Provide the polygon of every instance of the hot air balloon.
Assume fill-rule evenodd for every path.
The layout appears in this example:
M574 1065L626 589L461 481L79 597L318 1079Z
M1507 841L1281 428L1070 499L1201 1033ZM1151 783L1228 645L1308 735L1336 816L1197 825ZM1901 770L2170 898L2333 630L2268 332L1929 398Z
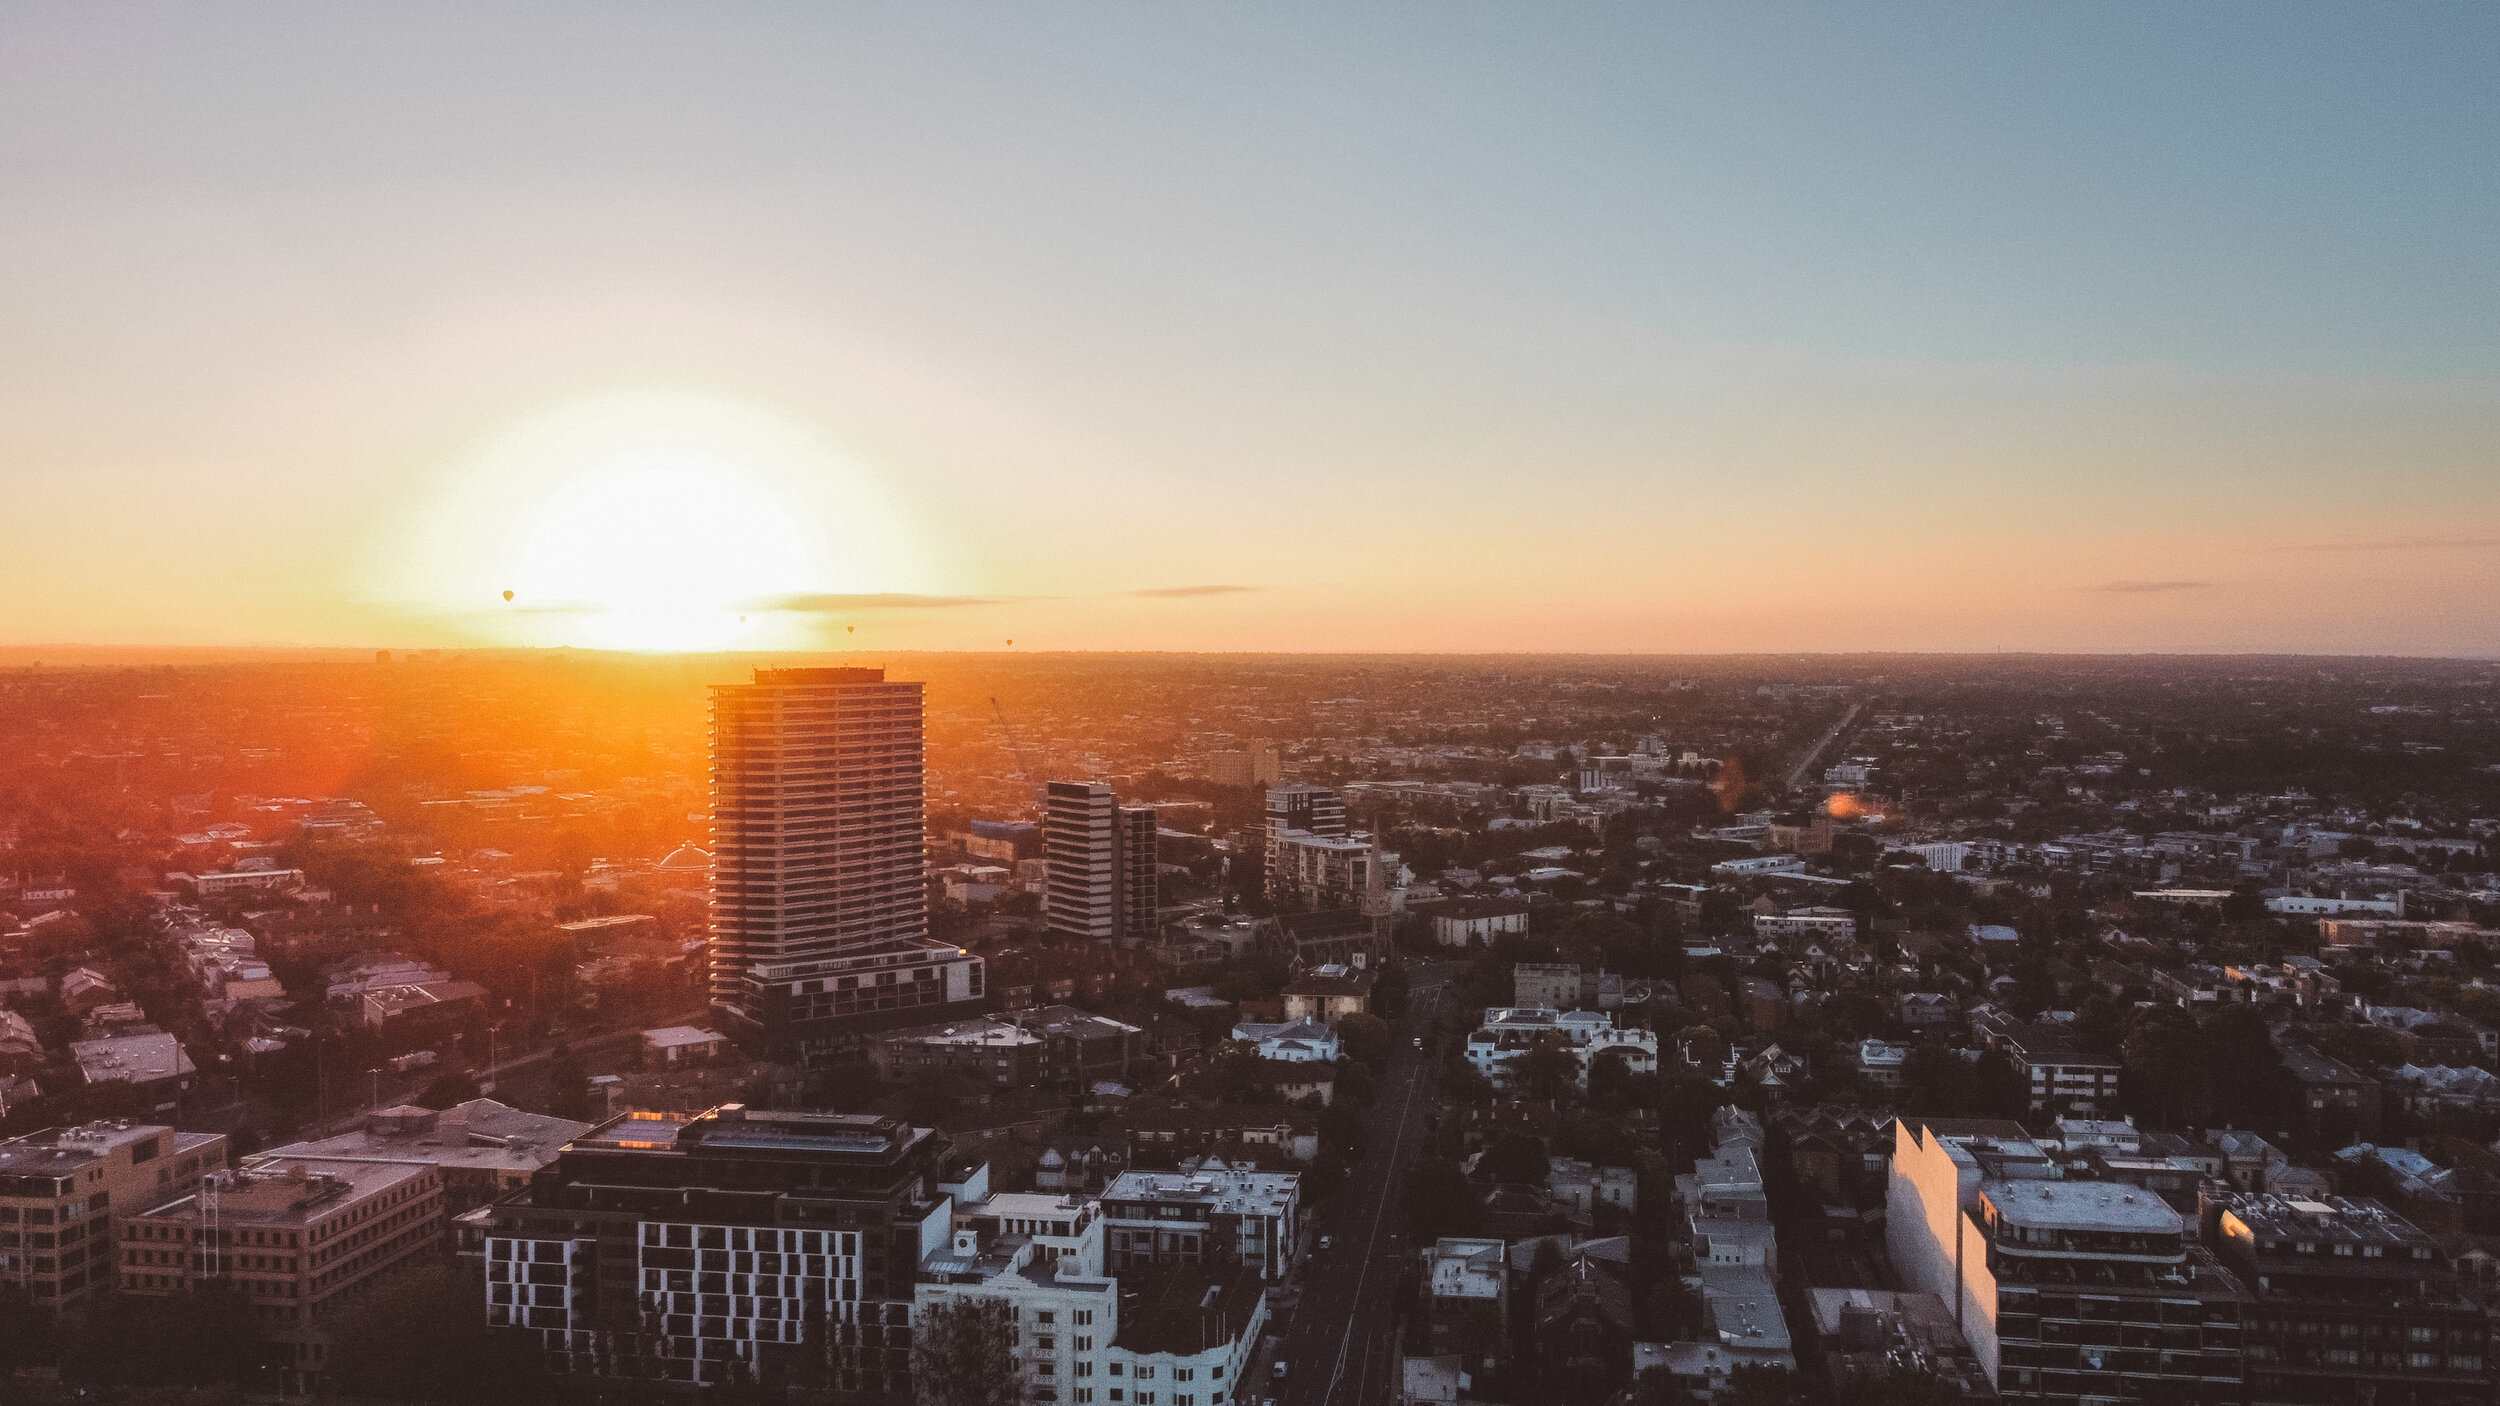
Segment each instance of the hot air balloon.
M505 602L510 603L514 598L514 591L507 589L502 592L502 597Z
M1011 638L1006 640L1006 644L1011 647L1014 643L1014 640Z
M855 625L850 626L846 626L846 633L855 633Z

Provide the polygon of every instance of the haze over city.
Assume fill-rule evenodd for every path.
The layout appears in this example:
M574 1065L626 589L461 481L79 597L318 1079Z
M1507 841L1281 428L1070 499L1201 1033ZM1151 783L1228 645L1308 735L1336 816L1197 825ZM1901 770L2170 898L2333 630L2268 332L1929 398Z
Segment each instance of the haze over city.
M2500 280L2494 277L2500 28L2488 7L1986 6L1052 8L12 6L0 30L0 465L20 531L0 567L0 644L703 648L1740 651L1757 649L2287 651L2487 655L2500 646Z

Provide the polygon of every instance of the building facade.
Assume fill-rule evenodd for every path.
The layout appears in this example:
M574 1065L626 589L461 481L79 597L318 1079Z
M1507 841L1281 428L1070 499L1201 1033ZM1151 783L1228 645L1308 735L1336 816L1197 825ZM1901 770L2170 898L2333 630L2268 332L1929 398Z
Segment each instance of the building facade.
M1128 1171L1112 1182L1102 1195L1110 1270L1116 1275L1132 1270L1171 1265L1240 1265L1271 1281L1287 1272L1299 1222L1300 1173L1237 1169L1212 1160L1191 1172Z
M523 1195L492 1205L485 1243L487 1312L491 1327L527 1336L557 1373L691 1383L748 1381L796 1386L838 1400L888 1401L908 1398L913 1289L921 1261L951 1240L951 1195L942 1180L949 1145L938 1132L877 1116L752 1111L732 1103L693 1117L630 1113L570 1143Z
M0 1139L0 1281L20 1285L38 1308L54 1311L78 1306L117 1283L116 1220L195 1189L205 1175L225 1167L228 1147L224 1135L180 1132L165 1126L103 1121Z
M2462 1290L2455 1268L2430 1235L2373 1200L2232 1193L2211 1199L2205 1209L2212 1240L2253 1294L2242 1329L2250 1406L2312 1406L2367 1401L2379 1406L2463 1406L2490 1401L2494 1379L2489 1356L2490 1325L2483 1309Z
M292 1388L305 1389L327 1368L332 1332L342 1311L408 1263L441 1252L447 1231L440 1172L425 1162L265 1156L207 1176L196 1190L133 1215L119 1227L119 1285L124 1293L153 1297L187 1293L208 1282L226 1283L242 1297L266 1338L279 1349Z

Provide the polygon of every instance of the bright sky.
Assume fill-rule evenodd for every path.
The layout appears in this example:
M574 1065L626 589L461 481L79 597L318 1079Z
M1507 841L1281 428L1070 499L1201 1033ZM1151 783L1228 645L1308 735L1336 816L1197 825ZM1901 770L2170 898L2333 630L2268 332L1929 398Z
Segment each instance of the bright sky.
M80 4L0 11L0 643L581 644L1343 650L2108 649L2500 654L2500 7L2404 5L819 5Z

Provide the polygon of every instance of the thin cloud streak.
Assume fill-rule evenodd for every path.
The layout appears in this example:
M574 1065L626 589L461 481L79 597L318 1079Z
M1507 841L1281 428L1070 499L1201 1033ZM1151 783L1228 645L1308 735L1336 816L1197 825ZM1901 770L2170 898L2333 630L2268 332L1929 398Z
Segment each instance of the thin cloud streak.
M2414 536L2378 539L2290 544L2277 550L2305 552L2389 552L2500 548L2500 537L2438 537Z
M2210 589L2217 583L2198 580L2120 580L2106 583L2085 589L2104 594L2150 594L2183 592Z
M1251 586L1231 584L1205 584L1128 590L1117 594L1134 598L1161 598L1170 599L1218 596L1253 592L1260 588Z
M771 597L749 602L740 608L762 613L835 614L860 611L950 609L1011 604L1047 597L928 595L900 593L869 593L865 594L806 594Z

